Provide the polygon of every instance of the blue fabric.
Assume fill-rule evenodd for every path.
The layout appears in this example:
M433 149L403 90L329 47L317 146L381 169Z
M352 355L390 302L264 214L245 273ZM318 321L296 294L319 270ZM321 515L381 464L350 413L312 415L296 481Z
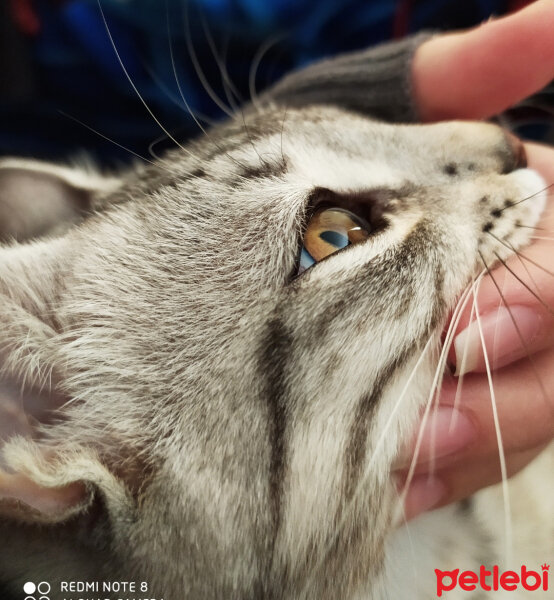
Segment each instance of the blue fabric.
M34 65L36 94L23 103L7 104L0 99L0 153L60 156L71 154L80 147L96 150L99 159L107 163L130 159L130 154L62 114L66 113L143 156L148 152L148 145L162 133L142 104L125 75L114 50L114 45L135 87L159 120L178 137L184 138L197 134L198 128L189 115L179 91L179 85L191 107L207 119L220 119L223 113L207 93L196 72L187 43L188 39L213 91L227 103L221 73L208 41L213 38L240 97L249 98L248 82L253 60L260 48L274 37L276 42L261 59L255 80L258 90L268 85L290 69L306 64L320 57L366 46L425 28L456 28L478 23L493 13L502 14L509 4L503 0L397 0L191 0L187 7L182 0L100 0L101 12L97 0L71 0L64 2L35 0L34 4L41 27L37 36L23 33ZM102 11L114 44L107 33Z

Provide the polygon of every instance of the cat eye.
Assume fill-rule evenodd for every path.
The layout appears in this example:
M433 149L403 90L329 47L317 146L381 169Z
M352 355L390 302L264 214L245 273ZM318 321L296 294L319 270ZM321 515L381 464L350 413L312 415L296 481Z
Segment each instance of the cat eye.
M312 216L305 230L297 275L308 269L316 263L326 258L332 254L350 245L366 241L370 234L371 228L367 221L350 211L336 207L328 207L317 210Z

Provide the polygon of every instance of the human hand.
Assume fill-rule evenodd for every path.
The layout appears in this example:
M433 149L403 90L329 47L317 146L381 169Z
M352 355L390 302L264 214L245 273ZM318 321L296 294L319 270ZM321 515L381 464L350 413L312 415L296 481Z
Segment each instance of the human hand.
M554 217L551 200L533 236L537 239L521 253L527 258L513 257L482 280L477 299L488 357L492 364L494 389L508 475L514 474L528 464L554 437L554 391L554 326L554 286L554 266L551 258L554 241ZM422 121L488 118L540 89L554 78L554 4L549 0L539 0L520 12L465 32L437 36L423 44L416 53L413 64L414 91ZM470 341L461 395L455 403L459 377L447 378L442 389L438 413L424 427L418 461L405 501L405 515L409 519L424 511L465 498L478 490L501 480L498 440L490 397L490 389L476 321L464 332L472 317L470 301L458 324L451 359L459 367L466 338ZM525 145L529 166L540 172L548 184L554 183L554 149L531 143ZM402 481L411 462L418 431L399 459L397 472Z

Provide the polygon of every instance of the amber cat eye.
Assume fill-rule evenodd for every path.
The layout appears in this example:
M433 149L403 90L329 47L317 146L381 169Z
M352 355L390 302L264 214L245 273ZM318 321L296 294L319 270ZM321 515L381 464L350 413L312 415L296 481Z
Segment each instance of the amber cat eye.
M336 207L317 210L311 218L306 229L303 240L303 245L298 274L332 254L352 244L363 242L369 237L371 227L367 222L348 210Z

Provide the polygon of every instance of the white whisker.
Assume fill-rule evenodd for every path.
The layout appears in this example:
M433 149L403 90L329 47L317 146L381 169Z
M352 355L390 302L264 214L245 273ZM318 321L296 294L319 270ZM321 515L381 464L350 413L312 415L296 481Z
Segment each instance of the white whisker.
M206 92L214 103L226 114L233 119L235 115L232 110L228 107L224 103L215 92L206 77L204 72L201 67L200 63L192 42L189 19L188 7L188 3L186 3L184 13L185 36L187 48L197 76Z
M461 375L458 376L458 381L453 406L453 412L448 431L451 434L457 423L458 419L458 409L460 404L463 387L463 383L465 375L465 369L467 365L467 361L469 348L469 336L466 338L460 364L460 369ZM474 303L472 303L471 311L468 324L473 322L475 311Z
M404 502L410 483L413 478L422 443L424 430L427 422L430 409L434 395L437 393L439 380L443 374L449 347L445 342L441 352L426 404L420 425L412 459L406 479L402 497ZM451 336L454 329L454 319L452 319L448 330L447 337ZM469 290L467 287L464 293L469 294ZM483 275L483 272L478 277L479 280Z
M129 74L121 58L114 41L101 5L101 0L97 0L98 5L109 39L118 61L126 77L133 89L139 99L155 122L169 138L172 141L182 150L188 155L193 156L191 152L176 140L173 136L158 119L148 105L140 93Z
M462 293L457 303L450 321L443 346L441 357L437 366L442 375L441 380L437 385L434 395L432 423L431 426L431 443L430 441L431 450L429 474L432 475L435 470L435 458L436 424L436 420L438 412L439 400L439 394L446 365L446 361L453 341L455 332L459 324L462 315L470 296L471 284L468 284ZM482 272L479 277L483 274Z
M121 144L97 130L83 122L75 117L65 112L60 110L59 113L75 122L104 139L108 141L118 147L128 152L134 156L145 162L152 164L156 164L156 163Z
M204 34L217 65L222 79L222 82L226 98L232 110L235 114L238 112L240 104L242 104L244 100L230 77L226 64L226 50L228 42L228 35L222 55L220 55L212 36L209 30L207 22L203 14L202 14L201 18Z
M266 53L276 44L283 39L284 35L277 35L267 40L260 46L253 59L249 74L249 90L251 102L257 111L260 112L261 108L258 100L255 82L258 69L261 62Z
M496 436L499 453L500 466L502 479L502 489L504 504L505 528L505 558L507 566L511 564L511 560L513 548L513 538L511 512L510 498L508 484L508 479L505 455L499 421L498 417L497 406L489 361L478 307L477 294L479 286L474 284L473 289L473 293L476 317L480 337L483 350L485 364L490 393L490 397Z

